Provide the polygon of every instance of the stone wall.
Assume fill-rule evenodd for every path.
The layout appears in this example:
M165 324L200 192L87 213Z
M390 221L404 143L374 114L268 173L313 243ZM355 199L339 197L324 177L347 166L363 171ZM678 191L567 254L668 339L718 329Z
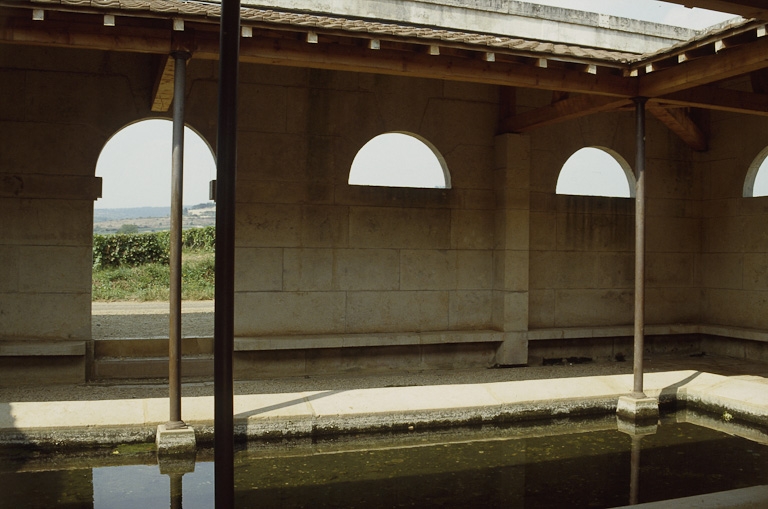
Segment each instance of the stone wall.
M633 324L634 287L635 199L556 195L555 189L559 172L568 158L579 149L592 146L612 150L635 168L635 121L633 112L597 115L539 130L532 135L530 258L530 329L621 326ZM699 319L698 256L701 233L699 213L699 182L680 142L648 115L646 181L647 181L646 264L647 287L646 319L649 324L696 323Z
M497 91L494 87L465 85L431 80L411 80L395 77L244 65L241 72L236 229L236 336L243 337L306 335L381 334L403 332L482 330L492 328L493 270L495 217L494 154ZM430 141L444 157L453 181L451 189L412 189L351 186L347 184L351 163L358 150L374 136L390 131L412 132ZM215 81L193 80L192 90L206 96L215 94ZM195 108L190 106L190 120L195 119Z
M91 336L91 285L93 201L101 194L101 182L94 175L97 159L105 141L121 126L145 114L151 89L151 57L14 46L13 50L0 52L0 81L3 85L3 99L0 103L0 137L3 141L0 160L0 337L3 342L3 380L15 383L41 381L83 381L85 373L84 360L85 343ZM81 341L79 346L56 344L70 340ZM37 371L22 371L21 366L36 366ZM48 353L59 359L43 359Z
M768 227L768 197L744 198L742 192L748 169L758 155L768 144L768 120L758 117L746 117L722 113L712 115L711 125L713 140L710 152L702 157L703 195L702 208L703 226L702 255L703 323L762 330L768 329Z
M587 145L610 149L635 167L635 124L633 112L604 113L522 134L496 135L500 95L497 87L398 77L254 65L241 66L236 228L236 331L240 376L341 369L413 368L526 363L528 339L625 336L633 321L634 265L634 199L556 196L557 174L570 155ZM100 181L94 177L97 158L108 138L128 123L154 116L148 108L161 57L18 47L0 56L0 80L15 100L0 103L0 133L7 148L0 152L0 355L4 366L36 366L54 380L83 380L84 345L90 340L90 285L93 200L99 195ZM768 278L767 198L742 199L743 179L753 158L765 147L766 120L713 113L711 151L696 155L649 114L647 136L647 324L661 326L687 326L684 333L698 334L704 326L767 330ZM429 140L443 156L451 175L451 189L413 189L349 186L346 180L355 154L372 137L390 131L410 132ZM216 137L217 71L215 63L191 60L188 69L187 122L213 145ZM517 91L518 112L548 104L552 95L546 92Z

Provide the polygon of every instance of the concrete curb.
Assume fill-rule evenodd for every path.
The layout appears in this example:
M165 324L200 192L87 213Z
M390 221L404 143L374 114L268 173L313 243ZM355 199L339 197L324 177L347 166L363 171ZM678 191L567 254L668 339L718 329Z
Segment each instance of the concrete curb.
M257 438L313 436L327 434L469 424L511 422L527 420L615 413L618 399L632 390L632 375L607 376L453 385L400 387L273 394L238 395L234 398L236 432L240 437ZM168 419L168 401L165 397L150 399L0 403L0 444L74 445L154 441L156 427ZM647 373L645 380L646 393L666 404L682 401L693 407L713 412L726 412L733 418L764 425L768 424L768 392L764 383L693 371ZM214 406L213 397L183 398L182 409L185 422L193 426L200 442L212 439Z

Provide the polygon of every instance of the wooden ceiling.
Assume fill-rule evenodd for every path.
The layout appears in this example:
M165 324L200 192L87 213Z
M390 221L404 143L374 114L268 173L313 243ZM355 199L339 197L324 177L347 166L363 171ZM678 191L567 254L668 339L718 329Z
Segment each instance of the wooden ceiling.
M719 110L768 117L768 38L765 21L747 21L646 56L621 55L593 49L550 44L540 41L524 41L359 21L349 28L337 19L286 13L277 19L272 11L245 10L242 21L243 31L240 53L243 62L397 75L500 85L506 109L499 126L499 132L526 132L558 122L600 112L625 109L631 105L633 97L648 97L648 110L696 151L708 149L706 130L697 124L697 109ZM213 5L164 0L161 13L150 0L101 0L92 3L79 0L35 0L0 0L0 43L96 49L169 55L174 50L188 51L194 59L218 59L219 41L218 22ZM766 0L680 0L680 4L718 9L740 15L754 14L766 19ZM512 106L515 87L553 90L552 103L539 109L518 114ZM168 96L173 73L165 58L158 72L154 108L166 111L172 98ZM134 1L132 10L124 10L127 1ZM737 80L742 86L731 86Z

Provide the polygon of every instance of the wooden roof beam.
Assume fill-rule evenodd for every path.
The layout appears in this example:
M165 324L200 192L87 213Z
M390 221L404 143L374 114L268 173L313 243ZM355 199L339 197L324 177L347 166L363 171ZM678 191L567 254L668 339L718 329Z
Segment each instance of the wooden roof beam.
M664 124L690 147L694 150L699 151L706 151L708 148L708 141L706 136L703 132L687 114L684 109L669 109L654 103L648 103L648 111Z
M594 75L576 70L544 68L512 62L501 61L498 56L493 63L477 58L465 58L449 54L431 55L426 53L394 51L384 47L379 50L376 59L372 59L367 48L356 46L328 45L298 45L296 41L254 38L242 41L240 51L241 62L374 73L449 80L582 93L620 97L631 97L636 95L636 82L616 75L600 74ZM195 53L196 58L217 59L219 42L214 38L196 40Z
M768 67L768 37L763 37L751 43L724 50L717 54L703 57L666 69L662 69L639 77L639 91L638 95L646 97L656 97L677 92L700 85L704 85Z
M155 82L153 89L151 111L156 112L167 112L171 106L174 96L174 82L175 60L173 57L169 56L162 59Z
M306 44L306 41L255 37L242 39L240 53L242 62L397 75L470 82L622 97L637 96L637 81L610 74L590 74L582 71L562 68L545 68L513 62L505 62L497 58L492 62L477 58L466 58L449 54L431 55L393 50L383 47L377 51L377 58L371 58L369 48L360 46L332 44ZM159 54L168 55L176 46L168 29L145 28L137 33L121 26L111 27L107 32L99 25L95 27L78 23L40 23L31 21L26 25L21 24L0 26L0 42L34 45ZM199 59L218 59L219 43L217 33L200 31L182 32L189 35L184 44Z
M662 96L656 99L659 104L701 108L753 115L768 116L768 94L762 93L754 93L721 88L713 86L701 86Z
M531 131L538 128L604 111L610 111L625 106L630 103L629 99L602 96L586 95L571 96L553 103L547 106L516 115L503 120L501 124L501 133L519 133Z

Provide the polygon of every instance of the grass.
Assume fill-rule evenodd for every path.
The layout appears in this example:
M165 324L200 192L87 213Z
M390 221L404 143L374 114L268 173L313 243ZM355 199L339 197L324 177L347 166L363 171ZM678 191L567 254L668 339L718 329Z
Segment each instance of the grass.
M92 278L92 300L97 301L169 301L170 266L154 263L134 267L94 268ZM182 300L210 300L214 298L214 253L202 251L184 251L182 257Z

